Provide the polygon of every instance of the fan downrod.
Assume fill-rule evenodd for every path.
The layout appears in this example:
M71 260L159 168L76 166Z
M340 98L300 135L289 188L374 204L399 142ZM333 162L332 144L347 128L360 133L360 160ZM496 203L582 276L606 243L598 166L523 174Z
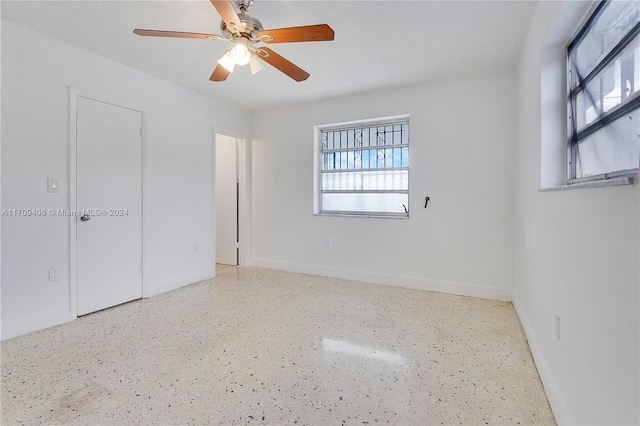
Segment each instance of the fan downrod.
M239 10L242 14L246 13L253 4L255 0L235 0Z

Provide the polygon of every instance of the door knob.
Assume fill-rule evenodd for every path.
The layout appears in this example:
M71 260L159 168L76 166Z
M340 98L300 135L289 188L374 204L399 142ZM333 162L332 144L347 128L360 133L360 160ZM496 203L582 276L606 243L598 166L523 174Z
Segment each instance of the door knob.
M85 222L90 220L92 218L89 215L85 214L83 214L80 218L81 221Z

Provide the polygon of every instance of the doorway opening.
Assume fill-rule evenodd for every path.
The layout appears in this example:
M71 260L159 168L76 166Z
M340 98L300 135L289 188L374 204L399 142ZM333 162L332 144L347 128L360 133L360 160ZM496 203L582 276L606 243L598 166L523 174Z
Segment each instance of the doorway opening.
M247 188L246 184L247 156L246 140L232 135L216 133L215 138L215 206L214 210L215 248L215 256L216 272L232 266L236 266L245 264L243 237L246 233L245 225L247 216L242 213L246 211Z

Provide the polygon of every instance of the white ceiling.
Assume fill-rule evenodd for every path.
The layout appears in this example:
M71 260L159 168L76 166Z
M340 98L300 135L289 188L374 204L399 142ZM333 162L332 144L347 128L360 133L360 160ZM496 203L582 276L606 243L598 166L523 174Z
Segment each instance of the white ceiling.
M289 103L314 100L382 88L404 85L467 73L515 66L535 5L535 1L365 1L287 1L257 0L248 13L262 21L265 29L326 23L335 30L335 40L330 42L275 44L268 46L311 74L307 81L298 83L268 65L264 71L252 76L247 67L237 67L225 82L213 83L208 80L219 58L231 45L225 41L141 37L131 33L134 28L213 33L219 34L220 18L209 1L5 1L0 2L2 18L41 33L217 98L229 101L251 110Z

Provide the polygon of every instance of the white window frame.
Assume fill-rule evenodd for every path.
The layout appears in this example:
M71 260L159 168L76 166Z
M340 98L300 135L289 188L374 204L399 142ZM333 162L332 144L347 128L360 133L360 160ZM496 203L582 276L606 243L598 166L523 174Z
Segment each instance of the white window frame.
M404 123L409 124L410 114L399 115L369 119L321 125L314 126L314 145L313 214L323 216L369 217L384 218L398 218L405 219L409 218L409 187L405 190L384 191L386 192L401 193L407 193L406 213L384 212L348 211L322 210L322 196L323 192L322 183L322 176L323 172L322 167L323 156L322 148L323 132L329 131L355 129L366 127L380 126L384 126ZM385 169L391 170L406 169L408 174L407 180L410 178L409 168L410 162L411 151L409 148L409 164L404 168L390 167ZM355 193L364 193L367 191L352 191ZM408 148L410 144L402 145Z
M571 56L573 50L583 38L606 5L611 0L601 0L595 4L592 10L580 26L576 34L567 45L566 51L567 69L567 172L567 185L607 180L615 178L632 177L638 175L638 168L626 170L618 170L601 174L582 177L577 177L577 167L580 143L597 131L612 124L618 119L640 108L640 92L629 96L628 101L624 102L603 114L594 121L577 130L577 115L576 100L579 94L590 81L595 78L600 71L617 59L619 53L640 35L640 22L631 28L621 40L615 45L611 46L609 52L605 53L591 71L579 81L573 74Z

